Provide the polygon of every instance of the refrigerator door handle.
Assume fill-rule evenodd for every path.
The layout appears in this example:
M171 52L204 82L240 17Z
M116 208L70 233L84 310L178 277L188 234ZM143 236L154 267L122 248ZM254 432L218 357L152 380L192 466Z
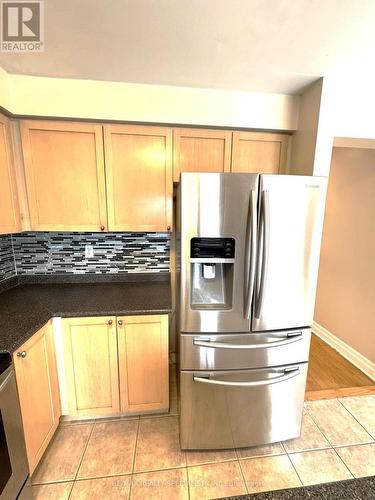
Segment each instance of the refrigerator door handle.
M210 340L206 340L194 339L193 344L200 347L220 348L227 349L253 349L270 348L294 343L300 341L303 337L301 332L300 334L289 337L283 338L283 339L271 342L255 344L232 344L224 342L211 342Z
M209 377L205 377L193 376L193 381L195 382L216 385L222 386L243 387L254 387L268 385L285 381L295 377L299 375L300 371L299 367L288 369L284 370L282 375L269 379L265 379L253 381L235 382L228 381L215 379L210 379Z
M245 276L245 285L246 289L245 300L245 309L244 314L245 318L250 319L251 313L251 303L254 289L255 277L255 269L257 245L257 197L255 191L251 189L250 196L248 220L250 225L248 238L246 252L246 258L245 267L246 271Z
M258 319L261 317L265 291L265 285L268 269L268 259L269 237L270 228L269 217L269 191L262 191L261 198L259 227L258 248L257 277L257 287L255 311L254 316ZM260 248L262 248L262 256L260 260Z

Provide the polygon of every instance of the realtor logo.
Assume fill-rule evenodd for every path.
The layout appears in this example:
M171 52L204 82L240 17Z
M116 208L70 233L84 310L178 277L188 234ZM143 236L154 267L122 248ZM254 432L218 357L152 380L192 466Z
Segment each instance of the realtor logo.
M42 1L1 1L1 51L6 52L39 52L44 50L44 5Z

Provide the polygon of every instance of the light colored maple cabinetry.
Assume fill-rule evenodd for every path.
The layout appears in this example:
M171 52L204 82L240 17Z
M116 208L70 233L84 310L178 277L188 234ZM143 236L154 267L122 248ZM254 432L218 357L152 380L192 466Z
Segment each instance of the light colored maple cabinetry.
M200 128L176 128L130 125L102 125L87 123L27 120L21 120L22 149L24 161L28 203L32 230L43 231L172 231L173 209L173 180L178 183L181 172L242 172L281 173L285 172L289 136L285 134L220 130ZM4 223L0 220L0 231L17 230L16 194L15 189L7 189L0 202L7 219ZM5 123L0 140L0 146L8 152L7 161L1 163L1 176L6 177L9 185L13 186L9 176L11 156L6 146Z
M232 132L231 131L194 128L175 128L173 131L173 139L174 143L173 152L173 180L178 183L181 172L230 172Z
M102 126L88 123L56 122L27 120L21 122L21 135L31 224L32 230L43 231L96 231L105 230L107 225Z
M21 226L17 192L14 167L12 143L10 133L10 124L8 119L4 116L0 114L0 233L10 233L19 231Z
M59 231L163 231L171 230L172 219L172 130L168 128L115 125L103 126L87 123L56 122L21 120L22 143L31 225L33 230Z
M50 323L48 323L19 348L13 357L23 423L28 460L31 474L32 473L51 439L59 423L60 409L59 391L55 355L53 339Z
M118 366L117 347L116 322L114 317L90 317L86 318L71 318L62 320L63 332L63 342L66 391L68 404L68 414L72 416L85 416L110 414L119 412Z
M60 379L62 399L66 404L63 409L64 414L73 417L99 416L120 413L138 413L168 410L169 400L168 351L168 315L147 315L141 316L70 318L62 320L62 352L58 353L64 367L63 375Z
M136 413L148 411L167 411L169 406L169 383L168 360L168 317L164 315L148 315L144 316L127 316L118 318L118 344L121 411L128 413Z
M166 231L172 228L172 130L168 128L118 125L104 125L104 137L106 169L108 220L109 229L115 231Z
M233 140L231 170L233 172L250 172L268 174L278 174L284 171L286 164L289 136L284 134L251 132L233 132Z

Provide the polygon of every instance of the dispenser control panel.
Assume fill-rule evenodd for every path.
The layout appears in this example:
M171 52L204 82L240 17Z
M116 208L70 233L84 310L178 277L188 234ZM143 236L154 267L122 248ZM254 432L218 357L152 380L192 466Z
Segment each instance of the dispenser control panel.
M196 237L191 239L191 247L190 249L191 253L190 257L196 259L200 258L221 259L233 259L235 255L235 242L234 238L200 238Z

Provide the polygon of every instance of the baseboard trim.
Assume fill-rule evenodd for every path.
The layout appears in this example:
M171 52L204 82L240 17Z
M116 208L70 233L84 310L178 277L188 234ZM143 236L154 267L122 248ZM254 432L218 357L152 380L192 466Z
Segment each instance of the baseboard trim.
M375 382L375 363L374 363L365 357L346 343L337 337L328 330L316 322L314 320L312 327L312 331L345 358Z

